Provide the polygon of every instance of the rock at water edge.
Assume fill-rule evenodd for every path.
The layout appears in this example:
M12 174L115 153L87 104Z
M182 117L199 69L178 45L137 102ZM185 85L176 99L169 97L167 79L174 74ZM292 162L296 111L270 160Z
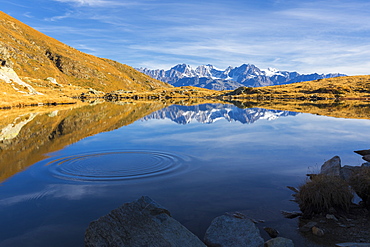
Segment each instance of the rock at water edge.
M139 200L129 203L125 203L120 207L111 211L109 214L101 217L97 220L90 223L85 233L85 246L93 247L102 246L154 246L163 247L168 246L174 247L176 246L181 247L205 247L204 243L177 221L171 217L169 211L155 202L147 196L143 196Z
M321 166L321 170L320 174L322 174L332 176L340 176L341 165L341 161L339 156L336 156L327 161Z
M204 240L208 247L234 247L236 246L241 247L263 247L264 241L260 235L259 230L251 220L247 218L238 218L231 216L227 215L223 215L218 217L213 220L209 228L207 229Z

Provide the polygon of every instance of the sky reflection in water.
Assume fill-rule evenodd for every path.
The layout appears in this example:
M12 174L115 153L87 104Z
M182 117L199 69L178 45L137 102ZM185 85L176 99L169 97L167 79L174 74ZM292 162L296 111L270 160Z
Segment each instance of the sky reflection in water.
M0 214L2 218L0 225L0 246L62 246L83 245L83 235L88 223L124 203L138 199L142 195L147 195L170 210L173 216L191 230L202 238L207 227L212 219L228 211L240 211L248 213L252 217L266 220L265 225L276 227L284 237L293 238L297 243L309 246L296 231L296 221L284 219L280 214L280 210L296 210L298 206L289 201L291 192L284 186L288 185L297 186L304 182L306 172L318 172L321 164L335 155L342 157L342 164L361 165L362 159L352 151L368 148L370 120L339 119L308 114L284 113L278 111L268 112L257 108L244 110L228 105L216 105L216 111L210 104L199 107L173 107L169 110L162 110L132 124L113 131L98 134L84 139L52 154L50 158L39 162L1 184ZM176 169L148 176L138 176L131 179L93 179L86 179L83 174L78 178L78 173L89 169L114 170L135 169L135 162L141 162L142 167L149 163L156 163L161 168L169 163L176 163ZM179 124L168 118L171 111L188 118ZM73 163L47 164L63 157L80 157L71 159ZM57 169L63 169L68 165L72 176L54 172ZM242 123L235 112L248 116L251 123ZM221 116L230 116L233 111L235 116L226 120ZM96 161L91 154L99 154ZM211 114L217 121L210 121ZM282 115L278 118L273 118L274 114ZM203 115L205 110L208 114L208 118ZM120 155L106 155L116 152Z

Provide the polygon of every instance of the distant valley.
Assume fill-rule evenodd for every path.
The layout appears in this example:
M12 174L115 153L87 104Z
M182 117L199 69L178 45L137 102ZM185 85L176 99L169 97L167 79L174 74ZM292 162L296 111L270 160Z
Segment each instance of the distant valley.
M310 81L327 78L338 77L347 75L338 73L322 74L315 73L309 74L301 74L297 72L281 71L277 69L270 68L266 69L261 69L252 64L244 64L238 67L232 67L230 66L224 70L219 69L212 65L201 65L194 69L190 65L184 64L179 64L168 70L158 69L153 70L145 68L141 68L137 70L158 80L169 83L176 87L185 86L192 86L216 90L233 90L241 86L248 87L258 87L288 84L297 82Z

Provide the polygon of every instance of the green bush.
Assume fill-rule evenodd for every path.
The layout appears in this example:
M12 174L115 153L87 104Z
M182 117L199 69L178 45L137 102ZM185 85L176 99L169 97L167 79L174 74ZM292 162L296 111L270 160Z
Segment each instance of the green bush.
M353 194L347 182L341 178L336 176L329 176L321 174L316 174L318 175L312 176L312 180L309 180L299 188L299 192L296 196L298 200L299 206L304 216L308 217L312 216L316 214L325 214L329 212L329 209L333 208L338 211L348 211L353 199Z

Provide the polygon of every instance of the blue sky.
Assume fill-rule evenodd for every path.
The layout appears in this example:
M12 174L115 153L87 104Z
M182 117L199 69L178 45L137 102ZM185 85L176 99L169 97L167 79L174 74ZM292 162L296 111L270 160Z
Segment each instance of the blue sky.
M185 63L194 66L205 64L211 64L221 69L231 66L239 66L244 63L254 64L260 68L274 67L281 70L296 71L300 73L326 73L337 72L351 75L370 74L370 2L366 0L327 0L323 1L313 0L268 0L264 1L248 0L189 0L183 1L155 0L0 0L2 11L40 31L84 52L105 58L109 58L134 67L162 68L167 69L179 63Z

